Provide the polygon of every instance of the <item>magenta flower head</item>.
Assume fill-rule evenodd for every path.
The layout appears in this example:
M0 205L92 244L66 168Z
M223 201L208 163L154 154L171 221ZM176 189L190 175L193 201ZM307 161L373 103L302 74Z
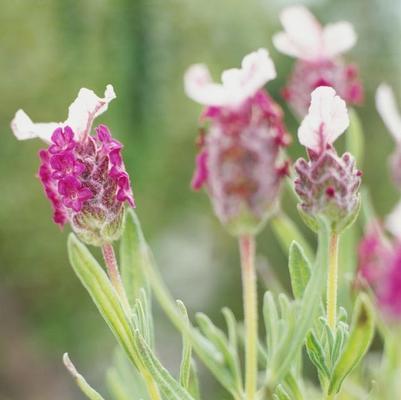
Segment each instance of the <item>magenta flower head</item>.
M276 76L274 65L265 49L261 49L244 57L240 69L229 69L222 73L222 84L213 83L207 67L203 65L192 65L185 74L185 89L189 97L205 106L200 120L207 126L202 131L199 142L199 150L192 185L195 190L205 187L219 219L233 235L257 232L263 225L273 208L278 198L281 180L286 173L286 163L282 162L280 149L288 144L288 135L283 124L282 111L263 88L264 84Z
M62 227L68 222L80 238L86 243L98 246L119 239L124 218L124 203L135 206L128 174L125 169L121 154L122 144L113 138L105 125L97 126L95 136L90 135L93 121L99 115L106 111L111 100L116 97L112 85L107 85L104 98L99 98L93 91L83 88L79 92L78 96L69 108L68 117L64 123L33 123L24 111L18 110L11 124L14 134L20 140L39 138L48 144L48 148L40 150L39 154L41 162L38 175L46 194L52 205L54 222Z
M333 145L334 141L346 130L349 124L349 119L345 102L337 95L333 88L327 87L319 87L312 92L310 109L299 128L298 134L299 142L307 148L309 159L298 159L294 166L297 176L295 183L295 189L302 203L297 207L305 221L313 230L317 229L317 217L322 216L328 220L334 232L339 233L349 225L355 218L359 210L360 198L358 191L361 181L361 172L356 169L354 157L348 152L339 157Z
M355 65L346 65L339 55L353 47L356 41L356 35L351 24L345 21L329 24L323 27L306 7L298 5L288 7L283 10L280 16L284 31L276 34L273 38L273 42L278 51L297 59L291 76L283 92L284 97L296 115L302 117L306 115L310 102L310 93L319 86L332 86L340 96L349 104L359 104L363 98L363 88L358 78L358 71Z
M391 242L387 239L379 224L376 222L369 226L359 245L358 254L359 263L358 270L358 282L361 282L363 286L369 286L383 318L388 322L400 322L401 318L401 244L399 236L395 241Z

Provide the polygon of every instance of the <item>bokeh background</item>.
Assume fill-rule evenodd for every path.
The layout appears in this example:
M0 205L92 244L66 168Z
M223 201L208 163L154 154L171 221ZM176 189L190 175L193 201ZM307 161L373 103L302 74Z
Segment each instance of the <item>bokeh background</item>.
M62 366L61 357L66 350L88 379L104 393L104 374L114 347L114 340L69 266L66 251L68 228L61 232L51 221L50 207L35 176L38 165L39 141L16 142L8 126L17 108L22 108L36 121L64 121L69 105L81 87L89 87L101 95L107 83L113 83L118 97L98 122L108 123L115 136L125 144L124 157L133 181L138 210L145 233L152 246L161 269L175 296L183 299L191 311L204 311L221 324L220 307L228 305L241 317L240 284L236 242L226 234L212 214L207 196L191 192L189 185L194 162L199 106L186 98L183 91L182 76L187 66L195 62L207 62L217 79L222 69L238 65L244 54L260 47L268 47L277 66L278 78L268 84L269 91L286 110L286 124L293 135L298 125L278 94L294 61L276 52L271 43L271 35L279 29L278 13L281 8L294 2L279 0L5 0L0 3L0 400L79 399L83 398ZM399 196L388 177L387 158L395 146L375 111L373 97L378 83L385 80L393 86L401 103L401 4L399 0L318 0L305 2L324 23L344 19L352 21L359 36L358 45L345 57L358 63L366 91L365 105L357 110L364 128L366 143L364 181L370 188L378 213L383 216L393 207ZM269 273L274 270L284 286L288 286L285 258L268 226L258 239L260 264ZM156 307L155 312L159 353L172 371L176 371L180 344L178 336ZM222 399L212 381L202 388L213 392L213 399ZM289 152L294 158L303 153L295 141ZM287 211L300 223L291 203Z

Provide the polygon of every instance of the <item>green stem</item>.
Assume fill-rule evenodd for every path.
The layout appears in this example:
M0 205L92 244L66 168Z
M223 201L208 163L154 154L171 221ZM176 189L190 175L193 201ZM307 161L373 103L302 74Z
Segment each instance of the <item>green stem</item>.
M257 357L258 335L257 291L256 283L255 262L255 240L253 235L244 235L239 238L239 242L241 258L242 281L243 287L244 315L245 325L245 366L245 391L247 400L254 400L257 387Z
M129 317L131 313L131 309L125 289L120 275L117 261L114 249L111 243L107 243L102 246L102 253L107 269L110 280L120 299L122 306ZM137 366L141 373L144 379L150 399L153 400L161 400L161 396L158 388L153 378L147 370L145 370L142 365Z
M339 235L332 232L330 235L328 257L328 263L327 286L327 317L328 325L334 333L336 327L337 298L338 274L338 253Z

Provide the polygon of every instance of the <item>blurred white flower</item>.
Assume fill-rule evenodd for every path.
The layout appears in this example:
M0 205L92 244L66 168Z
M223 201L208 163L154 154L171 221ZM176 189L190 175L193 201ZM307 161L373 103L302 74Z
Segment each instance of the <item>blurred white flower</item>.
M290 56L304 60L311 61L318 61L324 59L331 59L347 51L355 45L357 39L355 31L350 23L343 21L329 24L323 27L310 11L305 7L300 5L286 7L280 14L280 19L285 31L276 34L273 38L273 44L279 51Z
M245 56L239 69L235 68L229 69L223 72L221 77L222 83L213 83L208 67L203 64L196 64L191 66L185 74L184 79L185 90L187 95L192 99L206 106L237 107L244 101L253 95L269 81L276 77L276 73L274 65L266 49L260 49Z
M382 83L378 88L376 92L376 107L386 126L396 141L399 142L401 141L401 114L397 106L394 94L390 86L386 84Z

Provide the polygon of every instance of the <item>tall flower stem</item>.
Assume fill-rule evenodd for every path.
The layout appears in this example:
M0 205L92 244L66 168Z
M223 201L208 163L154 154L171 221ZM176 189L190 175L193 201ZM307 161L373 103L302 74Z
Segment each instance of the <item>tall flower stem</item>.
M258 335L257 291L256 283L255 262L255 240L253 235L244 235L239 238L239 243L241 258L241 263L244 307L245 331L246 336L245 343L245 362L246 366L245 371L245 391L247 400L254 400L257 388L257 357Z
M113 246L111 243L107 243L102 246L102 253L107 269L108 274L113 287L116 291L120 298L122 305L126 311L130 311L130 307L126 292L119 272L118 265Z
M338 258L339 236L338 234L332 232L329 241L328 262L327 285L327 318L328 324L332 331L334 331L336 327L337 299L338 273Z
M114 249L111 243L107 243L102 246L102 252L103 256L107 269L110 280L120 299L122 307L129 316L131 308L129 304L128 298L123 284L119 270L117 261ZM161 400L159 390L151 375L146 369L145 371L140 365L139 368L145 381L148 393L151 400Z

